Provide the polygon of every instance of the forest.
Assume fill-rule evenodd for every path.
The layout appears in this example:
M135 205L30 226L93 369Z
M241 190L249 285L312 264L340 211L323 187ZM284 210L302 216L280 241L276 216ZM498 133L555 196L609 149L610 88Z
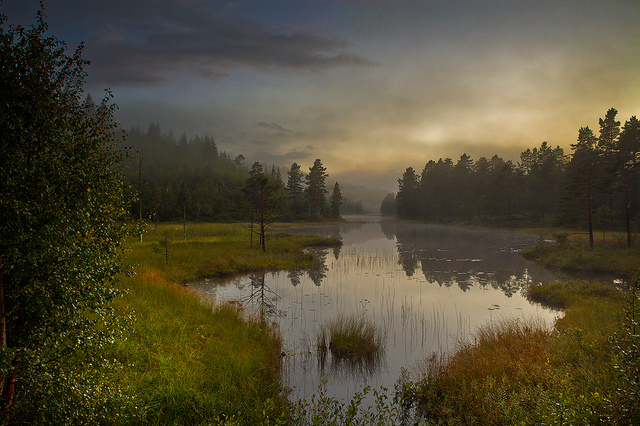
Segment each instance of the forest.
M356 211L359 207L358 202L343 199L339 183L335 183L330 194L326 187L327 170L320 159L316 160L306 174L301 165L294 162L288 170L255 162L247 167L243 154L232 158L225 152L219 151L214 138L195 136L189 139L185 134L176 139L171 132L163 135L159 124L151 123L146 131L134 126L128 131L127 143L137 155L128 165L126 176L133 192L130 208L133 217L152 222L181 220L198 221L240 221L255 220L257 215L269 214L269 220L291 221L302 220L331 220L340 217L342 204Z
M640 122L634 115L622 125L616 118L618 111L611 107L599 121L598 135L588 125L579 129L576 142L571 145L572 153L568 154L559 146L553 148L545 141L538 147L521 152L519 161L505 160L497 155L490 158L482 157L474 161L464 153L455 163L450 158L428 161L420 174L409 166L398 181L398 192L387 196L381 206L382 213L408 219L449 223L453 222L476 223L519 223L543 225L575 225L588 227L592 247L594 230L619 229L627 232L627 245L631 245L631 232L638 224L640 205Z

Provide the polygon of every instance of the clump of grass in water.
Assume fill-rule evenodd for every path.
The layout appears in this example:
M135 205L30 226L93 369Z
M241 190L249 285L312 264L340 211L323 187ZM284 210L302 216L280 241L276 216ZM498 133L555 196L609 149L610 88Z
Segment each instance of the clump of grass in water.
M334 360L358 364L374 365L378 363L384 351L384 333L370 320L363 315L341 315L324 325L317 334L317 345L320 364L324 366L329 352Z

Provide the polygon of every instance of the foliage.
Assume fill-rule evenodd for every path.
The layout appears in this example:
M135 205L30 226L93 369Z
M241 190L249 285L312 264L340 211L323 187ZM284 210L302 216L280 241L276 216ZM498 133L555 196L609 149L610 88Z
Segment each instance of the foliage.
M309 169L309 173L306 177L307 188L306 189L306 197L309 207L309 217L313 220L319 219L325 216L326 204L326 195L328 192L326 188L325 182L328 175L326 172L326 167L323 166L320 159L315 159L313 166Z
M251 216L257 216L257 192L268 192L269 196L264 198L273 201L277 209L272 212L272 220L288 221L330 219L330 213L327 209L325 180L328 175L320 160L316 160L308 177L303 173L299 164L293 163L287 173L287 183L283 182L280 168L273 166L269 167L256 161L250 169L243 164L244 156L240 155L232 160L227 153L218 150L215 140L207 135L188 138L183 134L177 141L171 133L163 134L159 125L151 123L146 131L134 126L128 132L128 142L139 155L136 165L128 168L127 181L140 189L140 203L130 203L129 210L133 216L140 217L140 210L145 221L166 222L184 219L191 221L244 221Z
M420 174L411 167L407 168L398 182L394 213L398 218L442 222L457 222L509 225L544 225L550 220L556 224L589 230L590 246L594 247L593 230L596 219L602 228L627 231L627 248L633 244L634 223L640 215L640 169L637 155L640 150L640 122L634 115L620 129L620 122L615 120L618 111L611 107L600 121L599 137L587 126L579 128L577 143L572 145L573 153L567 156L560 146L553 148L544 142L538 147L521 152L519 161L515 164L496 155L492 157L481 157L474 161L465 153L455 162L449 158L428 161ZM388 214L392 205L388 196L381 207Z
M396 201L394 193L388 193L383 200L380 208L380 212L382 216L394 216L396 213Z
M636 278L628 295L623 311L623 318L620 329L612 336L616 354L615 367L619 377L619 385L617 389L617 406L619 410L617 414L622 422L630 424L638 424L640 420L640 326L639 322L640 316L640 310L638 304L638 279Z
M317 393L312 396L310 400L302 399L295 402L292 407L291 424L310 425L330 425L334 426L343 425L394 425L403 420L399 396L397 391L394 397L390 399L386 388L374 389L368 386L354 394L348 402L341 401L334 397L326 396L326 380L318 388ZM374 403L368 407L362 406L366 400L374 398Z
M45 14L39 11L36 24L26 29L20 26L8 26L5 15L0 17L0 209L0 296L2 347L0 358L1 405L5 422L70 423L94 423L111 415L108 411L116 410L118 389L103 385L98 374L94 376L79 366L103 364L100 351L115 339L121 331L109 305L119 293L112 284L122 271L121 243L126 231L123 224L124 188L119 166L127 157L112 117L115 109L109 92L97 106L89 99L82 101L86 61L81 58L82 45L68 56L64 42L46 34Z
M340 215L341 207L343 203L343 199L339 184L337 181L334 185L332 193L330 200L331 200L330 204L331 216L329 216L333 219L339 219Z

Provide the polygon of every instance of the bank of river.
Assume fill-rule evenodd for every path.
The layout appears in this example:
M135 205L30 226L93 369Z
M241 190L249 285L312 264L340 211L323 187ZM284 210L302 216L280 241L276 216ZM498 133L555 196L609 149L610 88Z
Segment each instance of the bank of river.
M214 297L217 301L240 300L249 308L264 309L278 325L285 342L285 376L295 395L309 397L325 377L329 395L347 399L364 385L392 387L404 369L413 369L433 353L450 353L458 347L459 342L472 339L476 328L504 317L526 319L534 316L552 325L558 313L526 301L522 290L532 283L571 278L565 274L555 273L521 257L519 250L537 243L537 237L505 230L467 229L441 225L399 223L374 217L348 217L346 222L338 225L311 227L287 227L284 232L338 237L343 241L342 247L316 250L318 262L313 268L241 276L223 280L203 280L191 283L191 287ZM381 363L373 368L359 369L347 368L342 364L329 362L321 369L315 354L315 337L321 326L341 314L365 315L386 333L386 351Z

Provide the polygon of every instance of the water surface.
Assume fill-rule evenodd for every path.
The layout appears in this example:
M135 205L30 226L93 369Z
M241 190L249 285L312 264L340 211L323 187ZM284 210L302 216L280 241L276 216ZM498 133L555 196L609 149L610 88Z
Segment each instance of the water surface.
M536 243L537 237L504 230L477 230L441 225L399 223L366 216L348 217L346 223L334 226L286 228L285 232L340 237L343 247L317 250L318 262L314 268L244 276L223 280L208 280L190 284L194 288L212 296L220 303L230 300L241 300L248 309L266 308L270 318L277 323L285 340L285 378L297 396L308 397L316 391L324 376L327 381L327 395L346 399L366 385L392 389L403 369L416 369L422 361L433 354L453 351L461 341L472 339L477 327L505 317L522 319L537 318L551 324L558 313L528 302L521 291L532 283L566 278L522 258L519 249ZM381 363L372 368L352 368L330 361L321 367L316 356L316 334L320 327L341 314L365 315L386 333L385 351Z

